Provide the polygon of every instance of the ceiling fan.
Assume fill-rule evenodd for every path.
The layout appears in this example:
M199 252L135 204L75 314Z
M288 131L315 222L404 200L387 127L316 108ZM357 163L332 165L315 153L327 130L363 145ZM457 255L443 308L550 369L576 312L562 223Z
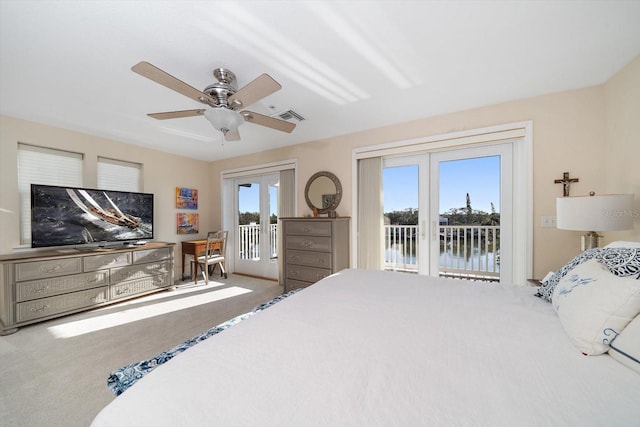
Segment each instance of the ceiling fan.
M208 86L204 90L200 91L151 64L143 61L131 67L133 71L181 94L212 108L186 110L147 114L151 117L160 120L197 116L204 116L215 128L223 133L225 140L230 141L241 140L238 128L245 121L289 133L293 131L296 125L289 122L246 110L238 111L281 89L281 85L266 73L261 75L240 89L236 89L236 75L228 69L218 68L213 70L213 75L218 81Z

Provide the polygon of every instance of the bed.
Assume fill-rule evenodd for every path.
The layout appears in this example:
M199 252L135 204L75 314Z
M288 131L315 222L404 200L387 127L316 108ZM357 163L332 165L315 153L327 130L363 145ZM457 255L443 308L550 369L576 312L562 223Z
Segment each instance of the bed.
M585 356L568 333L568 323L560 318L557 305L535 295L535 288L348 268L237 321L214 336L204 339L149 372L104 408L93 421L92 427L131 426L460 426L637 426L640 422L640 374L631 363L626 365L608 353ZM553 286L566 290L573 270L566 271ZM631 297L640 312L640 280L632 276L624 278L637 281L638 291ZM638 316L637 312L621 326L615 326L617 336ZM600 264L591 258L576 265ZM633 337L625 339L633 347L637 340ZM571 312L567 303L560 312Z

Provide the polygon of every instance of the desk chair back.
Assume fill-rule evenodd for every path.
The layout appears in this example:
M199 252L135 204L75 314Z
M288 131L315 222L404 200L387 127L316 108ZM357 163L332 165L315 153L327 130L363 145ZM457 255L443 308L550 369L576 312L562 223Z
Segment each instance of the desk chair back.
M224 263L225 263L226 244L228 233L228 231L216 231L212 232L208 232L205 253L204 255L198 257L197 261L201 268L206 282L208 285L209 269L213 272L216 266L220 266L221 277L227 278L227 274Z

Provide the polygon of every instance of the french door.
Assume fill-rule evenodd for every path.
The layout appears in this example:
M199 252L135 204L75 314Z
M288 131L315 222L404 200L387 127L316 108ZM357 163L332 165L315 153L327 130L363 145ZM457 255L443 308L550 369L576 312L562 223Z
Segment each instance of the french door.
M457 149L383 159L383 199L385 218L385 238L384 269L416 272L433 276L444 275L467 277L475 275L496 280L512 281L512 172L512 143L502 143L471 148Z
M234 187L236 191L234 227L234 264L236 273L272 279L278 279L277 221L278 217L278 203L279 173L270 173L247 177L234 178Z

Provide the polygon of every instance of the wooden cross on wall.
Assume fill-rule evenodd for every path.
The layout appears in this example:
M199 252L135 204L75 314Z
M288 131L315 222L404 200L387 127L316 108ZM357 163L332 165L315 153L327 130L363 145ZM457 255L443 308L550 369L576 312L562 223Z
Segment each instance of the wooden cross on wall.
M564 172L563 174L563 178L554 180L554 183L559 184L559 183L563 184L563 197L569 197L571 183L578 182L579 182L579 179L575 178L570 178L569 176L569 172Z

